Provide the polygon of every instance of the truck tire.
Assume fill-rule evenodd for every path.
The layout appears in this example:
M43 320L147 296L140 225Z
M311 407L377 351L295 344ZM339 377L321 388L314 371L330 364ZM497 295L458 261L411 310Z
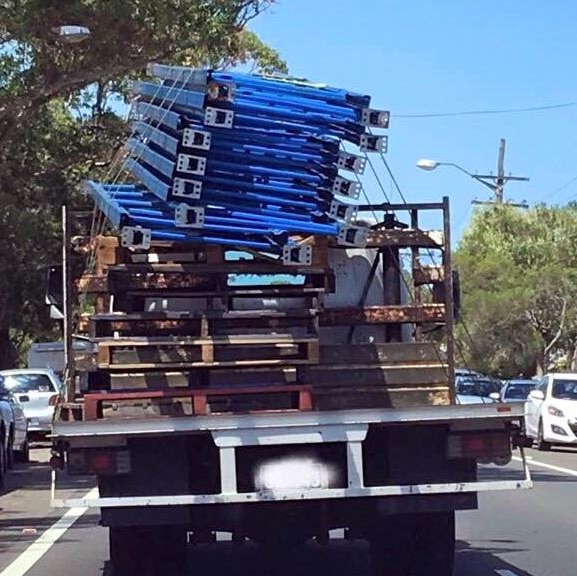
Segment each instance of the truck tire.
M175 526L157 526L153 527L110 527L109 532L109 548L113 576L184 576L186 567L186 531L182 528Z
M453 571L455 548L455 519L454 512L398 515L382 519L381 524L373 532L369 540L373 576L451 576Z

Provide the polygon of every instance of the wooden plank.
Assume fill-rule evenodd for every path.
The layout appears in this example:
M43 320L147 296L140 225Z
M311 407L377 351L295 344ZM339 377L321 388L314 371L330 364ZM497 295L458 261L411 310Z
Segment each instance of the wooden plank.
M241 369L231 369L213 368L205 370L198 369L191 371L165 371L126 373L119 373L102 371L89 374L89 387L90 391L103 390L119 391L124 390L158 390L180 388L201 388L200 375L204 374L205 389L224 388L257 387L288 385L297 383L297 367L284 367L252 368L248 367Z
M340 389L332 390L327 388L313 391L313 404L316 410L344 410L370 408L380 408L384 409L399 408L409 408L434 405L447 405L451 403L449 390L435 388L418 390L380 390L374 389L360 393L358 390L350 390Z
M304 337L293 337L289 335L280 335L272 334L253 336L249 335L235 336L237 335L212 337L206 338L177 338L155 337L140 337L110 338L94 339L94 342L100 347L109 347L113 348L122 347L153 347L157 346L174 347L201 346L199 345L209 344L217 346L268 345L278 345L308 343L317 339Z
M378 248L390 246L401 248L408 248L413 247L443 249L444 245L444 235L442 231L432 230L408 229L383 229L370 231L368 236L367 247L372 248Z
M148 363L144 362L138 362L131 364L106 364L98 365L99 370L135 371L136 372L144 370L182 370L214 367L239 369L245 367L269 367L301 365L314 363L310 359L306 358L291 358L277 358L254 360L244 360L216 361L210 364L201 361L197 362L184 362L164 363L152 362Z
M413 270L413 282L415 286L420 286L430 284L436 284L443 283L445 279L444 268L441 266L423 266L421 265Z
M95 240L96 264L96 274L103 274L105 268L118 262L118 252L119 242L117 236L97 236Z
M103 381L104 389L117 390L157 390L189 387L192 377L186 372L155 372L131 374L119 374L102 372L103 376L107 378Z
M431 365L390 367L357 365L329 366L317 366L313 365L302 367L300 371L301 381L315 387L331 387L343 386L353 388L357 386L361 388L369 386L390 388L417 388L438 385L448 386L449 382L447 368L436 364Z
M358 364L382 364L389 365L393 364L412 365L423 363L429 364L434 363L443 363L445 359L444 355L435 344L427 343L408 342L403 343L360 344L342 345L320 345L320 363L326 365L344 365L353 363Z
M118 370L124 369L128 370L139 369L161 369L165 367L192 367L266 365L301 363L316 363L317 359L308 357L308 347L306 343L301 345L268 346L260 345L256 347L246 346L224 347L215 347L208 345L190 349L176 348L169 349L157 348L145 348L112 350L109 361L98 362L98 368Z
M444 304L423 304L419 306L374 306L362 308L357 307L339 308L325 308L320 317L320 326L346 326L372 324L405 323L425 323L444 322L446 313Z

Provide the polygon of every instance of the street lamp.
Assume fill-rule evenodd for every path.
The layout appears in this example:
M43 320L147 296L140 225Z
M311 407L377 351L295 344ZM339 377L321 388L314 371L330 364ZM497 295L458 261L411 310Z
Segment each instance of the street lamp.
M421 169L427 171L432 171L441 166L450 166L455 168L489 188L495 195L497 192L497 184L493 182L498 179L491 175L483 175L473 174L455 163L445 162L441 162L434 160L424 158L417 161L416 166ZM488 183L487 178L492 181ZM526 177L524 180L528 180Z
M448 162L441 162L434 160L424 158L417 161L416 166L421 169L427 171L431 171L440 166L450 166L455 168L481 183L492 191L493 199L490 203L504 204L504 187L507 182L512 181L528 181L530 178L508 175L507 177L504 172L505 138L500 140L498 160L497 175L491 175L474 174L454 163ZM527 208L527 204L515 204L507 202L508 205ZM478 203L484 204L485 202L474 201Z

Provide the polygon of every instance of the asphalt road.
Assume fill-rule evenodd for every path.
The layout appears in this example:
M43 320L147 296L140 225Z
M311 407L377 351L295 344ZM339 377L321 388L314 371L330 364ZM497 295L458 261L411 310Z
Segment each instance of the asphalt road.
M577 572L577 451L556 449L549 454L528 450L535 483L534 490L485 494L480 496L480 510L458 513L458 549L454 576L571 576ZM90 511L80 516L73 525L70 516L61 519L63 512L49 508L49 486L48 449L38 447L32 451L32 463L18 466L10 477L7 491L0 496L0 576L95 576L106 574L107 547L105 530L98 526L98 515ZM368 576L367 546L359 542L351 543L335 540L325 547L310 545L302 555L290 561L289 573L297 573L301 576L324 574L335 576ZM249 546L240 548L227 542L193 547L189 553L195 576L243 575L260 576L267 574L258 550ZM71 493L84 494L91 488L89 480L67 488ZM504 472L493 467L485 471L492 477L499 478Z

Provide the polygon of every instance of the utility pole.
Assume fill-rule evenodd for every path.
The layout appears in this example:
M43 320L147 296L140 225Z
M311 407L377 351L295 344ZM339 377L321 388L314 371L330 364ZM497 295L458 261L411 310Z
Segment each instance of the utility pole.
M472 204L489 205L496 204L501 205L505 203L504 198L504 186L510 181L529 181L530 178L510 175L506 176L504 170L504 162L506 141L501 137L499 145L497 168L497 175L486 175L471 174L472 177L488 187L493 191L493 199L489 201L472 200ZM513 207L528 208L527 204L513 203L507 202L506 204Z

